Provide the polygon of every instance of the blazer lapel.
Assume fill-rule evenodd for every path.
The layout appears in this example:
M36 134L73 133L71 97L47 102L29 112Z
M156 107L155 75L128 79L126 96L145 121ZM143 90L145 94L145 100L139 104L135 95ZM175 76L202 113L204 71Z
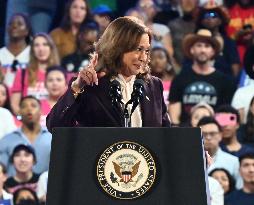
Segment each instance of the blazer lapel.
M142 126L145 127L150 126L150 121L152 120L153 116L153 109L152 111L153 103L151 87L150 88L149 83L145 83L144 90L144 96L140 103L141 107L142 117Z
M118 126L124 126L124 122L122 117L122 112L113 106L110 98L109 93L110 82L109 78L105 77L99 81L99 86L98 93L97 98L98 96L98 103L103 107L106 112L111 118L112 119L114 119L114 123Z

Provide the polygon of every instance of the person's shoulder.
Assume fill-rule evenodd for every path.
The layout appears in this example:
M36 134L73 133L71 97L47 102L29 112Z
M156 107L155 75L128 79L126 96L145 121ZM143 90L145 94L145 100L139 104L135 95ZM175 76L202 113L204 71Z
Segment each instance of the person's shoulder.
M6 53L8 50L6 46L1 48L0 49L0 54Z
M12 116L11 112L7 109L2 107L0 107L0 118L3 119L6 117L12 117Z
M12 184L16 184L16 179L15 181L14 177L8 177L5 183L6 186L9 187L14 185Z
M220 156L229 161L233 162L237 162L238 164L238 157L237 157L222 150L220 152Z
M64 32L64 30L60 27L58 27L54 29L50 32L50 35L56 34Z

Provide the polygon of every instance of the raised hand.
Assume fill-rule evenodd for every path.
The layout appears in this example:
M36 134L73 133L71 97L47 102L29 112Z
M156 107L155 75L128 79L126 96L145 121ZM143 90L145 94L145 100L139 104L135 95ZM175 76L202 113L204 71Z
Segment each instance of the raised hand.
M89 85L89 86L93 86L93 84L99 85L98 84L98 77L96 72L95 67L97 64L98 59L98 55L96 52L92 57L87 67L83 68L79 73L77 78L72 84L72 89L77 92L78 92L86 86Z

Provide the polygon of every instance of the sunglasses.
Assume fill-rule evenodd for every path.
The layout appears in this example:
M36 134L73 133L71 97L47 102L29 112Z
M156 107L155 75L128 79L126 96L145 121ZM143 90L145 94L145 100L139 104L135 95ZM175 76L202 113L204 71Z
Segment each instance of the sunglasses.
M206 12L208 13L204 13L203 17L204 19L209 18L219 18L220 17L217 12Z

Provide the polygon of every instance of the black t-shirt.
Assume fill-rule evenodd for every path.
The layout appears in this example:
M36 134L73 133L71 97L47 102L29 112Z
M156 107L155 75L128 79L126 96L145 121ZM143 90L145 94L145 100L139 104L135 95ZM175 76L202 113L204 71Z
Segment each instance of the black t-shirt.
M190 111L193 106L202 101L207 103L215 108L223 104L230 104L234 93L236 88L234 81L228 76L218 71L214 71L214 72L208 75L203 75L197 74L191 69L186 69L181 72L178 76L176 76L172 83L169 96L169 102L173 103L176 102L181 102L182 106L181 119L181 123L185 123L188 122L189 118Z
M76 73L80 71L80 69L88 65L89 63L89 55L87 54L80 54L77 52L74 53L69 55L63 58L61 64L66 70L68 72L74 72Z
M234 191L225 197L225 205L253 205L254 203L254 193L246 193L242 191L244 190L238 190Z
M24 187L29 188L36 192L38 180L39 180L39 174L37 174L33 173L33 174L30 180L29 180L25 182L20 182L16 181L14 177L9 177L6 181L4 185L4 189L10 193L12 193L12 194L17 190Z

